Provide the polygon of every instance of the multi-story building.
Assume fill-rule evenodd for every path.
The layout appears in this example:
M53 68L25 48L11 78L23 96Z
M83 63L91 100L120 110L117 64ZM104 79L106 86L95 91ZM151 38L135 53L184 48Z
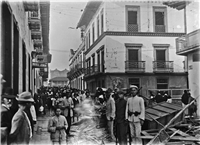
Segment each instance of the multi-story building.
M191 1L187 3L179 2L167 2L166 5L170 7L174 8L180 11L184 9L185 11L185 16L187 25L186 30L187 30L187 34L180 37L176 39L176 53L179 55L186 56L185 70L186 69L188 73L188 86L190 90L191 96L197 99L198 108L197 113L199 117L200 115L200 103L199 105L200 100L199 96L200 84L199 86L200 80L200 69L199 71L200 65L200 30L199 13L200 13L199 9L200 5L199 1Z
M84 55L85 47L85 43L83 40L82 42L76 51L71 50L71 55L69 59L69 66L70 70L67 75L68 79L69 77L70 83L70 87L82 90L86 89L86 87L84 79L84 74L85 66L83 65L85 65L84 61L85 63Z
M61 70L56 69L54 70L50 70L49 85L52 86L63 86L61 87L67 86L69 85L69 81L67 77L68 70L67 69Z
M142 87L141 95L148 96L148 89L184 89L188 88L187 72L184 68L184 63L185 57L176 54L176 44L175 39L185 34L185 23L184 10L178 11L163 4L163 1L127 1L117 2L111 1L113 2L88 2L80 19L77 26L79 28L85 32L85 71L84 80L86 81L87 87L91 92L95 91L96 87L104 87L113 89L116 88L128 88L132 84Z
M1 73L6 81L4 87L12 87L14 90L14 94L22 93L20 92L24 91L28 91L32 90L34 93L37 88L41 86L43 81L48 77L48 63L50 63L51 57L49 53L49 20L50 2L42 2L34 1L30 2L26 1L22 2L16 2L2 1L0 4L0 33L1 33L0 37L1 69L0 73Z

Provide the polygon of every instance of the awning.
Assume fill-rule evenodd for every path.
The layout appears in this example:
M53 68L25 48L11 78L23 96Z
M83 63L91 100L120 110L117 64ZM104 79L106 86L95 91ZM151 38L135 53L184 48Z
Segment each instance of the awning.
M178 10L181 10L185 8L187 4L188 6L188 4L192 2L190 1L185 1L179 0L181 1L169 1L163 2L163 4L168 6L172 8L174 8Z

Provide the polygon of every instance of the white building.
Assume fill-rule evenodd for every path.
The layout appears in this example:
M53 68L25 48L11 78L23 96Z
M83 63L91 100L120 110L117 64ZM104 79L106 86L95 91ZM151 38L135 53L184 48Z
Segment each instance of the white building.
M184 63L185 57L176 55L176 46L175 39L185 34L184 10L178 11L172 8L165 6L162 1L121 1L119 2L88 2L77 27L85 31L85 45L86 49L85 51L86 69L84 79L87 83L87 87L91 92L95 91L96 87L109 87L113 90L115 87L122 88L128 88L130 84L134 84L142 88L141 94L147 96L149 89L185 89L188 87L187 82L187 73L184 69ZM183 92L178 92L179 96Z
M83 40L82 42L78 48L75 52L72 49L71 52L71 56L69 60L69 63L70 71L67 75L70 81L70 87L82 90L86 89L86 85L84 80L84 76L85 62L84 64L85 60L84 58L85 44Z
M199 85L200 79L200 69L199 71L200 65L200 27L199 18L200 20L199 13L200 13L199 8L200 4L199 1L190 1L190 3L186 3L185 6L183 3L177 2L169 2L165 4L169 6L170 7L172 7L180 11L181 10L185 8L185 14L187 26L186 28L187 32L187 34L180 37L176 39L176 53L179 55L185 56L187 57L186 61L185 65L186 64L185 68L188 72L188 81L190 92L192 97L197 98L198 106L198 116L200 116L200 106L199 101L200 103L199 95L200 95L199 91L200 87Z

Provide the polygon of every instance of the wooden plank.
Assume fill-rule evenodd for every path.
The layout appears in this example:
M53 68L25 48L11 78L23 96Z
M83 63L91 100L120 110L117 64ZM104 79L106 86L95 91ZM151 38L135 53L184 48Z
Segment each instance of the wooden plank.
M190 134L185 133L180 130L177 132L177 133L182 136L184 137L188 136L193 137L189 135ZM170 130L174 131L174 132L178 130L174 128L167 128Z
M191 141L200 142L200 139L193 137L186 137L178 136L174 136L169 140L174 140L187 141ZM152 139L155 137L153 136L140 136L141 139Z
M160 105L153 107L158 110L163 111L167 113L171 113L175 112L175 110L170 108L165 107Z
M150 134L145 131L140 132L146 136L152 136Z
M163 106L171 109L176 110L178 111L182 109L182 107L178 105L174 105L169 103L162 103L164 104L160 104L158 105Z

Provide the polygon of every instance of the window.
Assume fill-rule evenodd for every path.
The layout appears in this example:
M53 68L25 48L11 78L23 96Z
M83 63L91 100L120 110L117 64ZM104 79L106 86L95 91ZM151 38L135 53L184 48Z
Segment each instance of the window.
M95 71L95 54L93 54L92 57L92 68L94 69L92 69L94 73Z
M89 47L89 42L88 44L89 40L88 34L87 32L86 38L85 42L86 40L86 49L90 48Z
M101 35L104 31L104 20L103 9L101 12Z
M139 89L140 85L140 79L138 78L129 78L129 86L132 85L136 85Z
M127 31L132 32L138 32L139 30L139 17L140 19L139 14L139 7L137 6L127 6L126 9L127 15L126 13L127 17Z
M157 78L157 89L168 89L168 79L166 78Z
M95 31L94 24L93 22L92 29L92 43L94 43L95 37Z
M154 31L157 32L166 32L166 23L167 25L166 20L166 8L164 7L154 7L153 11L154 9Z
M99 37L99 28L100 30L99 25L100 27L99 22L99 15L97 18L97 37Z
M101 64L102 68L101 66L101 72L104 72L105 67L104 64L104 50L102 50L101 53Z
M90 46L90 29L88 32L88 49Z
M128 43L125 44L125 45L127 49L126 50L126 68L129 69L140 68L142 67L141 58L141 50L142 44Z
M97 60L98 72L100 72L100 52L98 52L97 55Z

